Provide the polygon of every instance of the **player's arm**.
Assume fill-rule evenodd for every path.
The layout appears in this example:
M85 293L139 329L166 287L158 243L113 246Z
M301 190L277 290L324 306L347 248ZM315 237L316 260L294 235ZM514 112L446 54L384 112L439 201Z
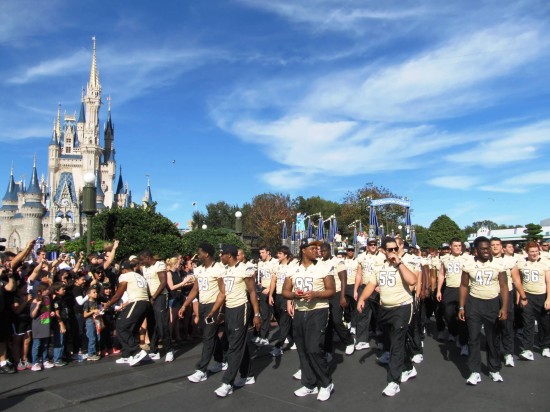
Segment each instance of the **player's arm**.
M546 270L548 271L545 271L545 277L547 296L544 306L546 310L550 310L550 270Z
M469 276L467 272L463 271L462 273L461 282L459 289L459 304L458 319L464 321L465 319L464 309L468 293L469 283Z
M211 317L215 314L217 314L220 310L225 301L225 285L224 281L222 277L219 277L217 280L219 291L213 306L211 310L207 315L207 318Z
M339 280L341 285L340 298L340 306L343 307L347 307L347 301L345 295L345 291L347 280L347 269L345 269L338 272L338 282Z
M437 301L441 301L442 297L442 288L445 278L446 271L445 267L443 263L441 263L440 269L438 274L437 277L437 293L436 295Z
M373 283L369 281L363 290L357 301L357 310L361 313L364 307L365 303L366 300L371 296L375 289L376 285Z
M285 299L292 300L296 298L295 293L291 290L293 289L292 280L290 277L287 277L284 282L282 290L282 294Z
M198 278L196 278L194 282L193 286L190 292L189 293L187 298L178 312L178 316L182 317L185 310L187 306L191 305L194 299L197 297L198 293Z
M499 314L499 320L506 320L507 316L508 300L509 295L508 291L507 276L506 272L499 272L498 277L500 288L500 292L502 305Z
M253 323L256 329L259 330L261 326L260 314L260 310L257 296L256 292L256 288L254 276L245 278L245 282L250 299L251 303L254 313Z
M524 307L528 303L524 288L521 279L520 271L516 265L515 267L511 269L511 274L512 280L520 299L521 303Z

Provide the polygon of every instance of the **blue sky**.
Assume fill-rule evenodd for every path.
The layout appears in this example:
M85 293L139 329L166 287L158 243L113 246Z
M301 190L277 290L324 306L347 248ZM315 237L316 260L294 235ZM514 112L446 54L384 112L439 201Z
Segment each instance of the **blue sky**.
M524 224L550 217L550 111L550 3L542 0L444 2L437 0L413 1L322 0L136 1L1 0L0 5L0 133L4 155L0 167L0 191L4 192L13 159L16 176L29 176L35 152L40 173L47 171L47 151L58 102L69 114L78 111L82 88L89 76L93 35L97 37L97 56L104 103L110 94L118 162L136 200L143 196L148 173L159 211L182 225L191 217L194 201L200 211L208 203L222 200L239 205L264 192L281 192L296 196L319 196L339 202L346 193L372 182L411 199L413 224L429 225L438 215L447 214L462 226L487 218L503 224ZM102 125L107 114L105 103L100 113Z

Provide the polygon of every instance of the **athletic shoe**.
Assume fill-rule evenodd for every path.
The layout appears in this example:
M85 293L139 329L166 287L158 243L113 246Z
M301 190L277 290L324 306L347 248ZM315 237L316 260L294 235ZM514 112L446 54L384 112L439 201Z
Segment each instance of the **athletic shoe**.
M514 362L513 355L509 354L507 356L506 354L504 358L505 362L505 366L509 367L513 367L515 366Z
M222 384L216 391L215 389L215 394L219 397L225 397L233 393L233 389L232 385L223 383Z
M479 373L473 372L475 373L471 373L471 374L467 380L466 383L473 386L477 385L477 383L481 382L481 377Z
M115 362L115 363L120 364L128 364L130 362L130 358L132 357L126 358L122 357L118 359Z
M197 383L207 380L207 375L206 373L199 370L196 370L193 374L188 376L188 379L190 382Z
M145 350L142 350L136 354L135 355L130 357L129 360L128 364L131 366L134 366L138 364L145 358L149 355L148 354Z
M350 333L354 335L356 334L356 329L355 327L351 327L350 329Z
M279 357L283 355L283 350L281 348L275 347L275 349L274 347L270 353L272 357Z
M500 372L496 371L498 372L489 372L489 375L494 382L503 382L503 379L500 373Z
M227 369L227 364L225 363L214 362L214 363L210 365L207 369L209 372L213 373L217 373L223 370L225 370L224 368L224 364Z
M400 392L400 385L394 382L390 382L383 391L382 393L387 396L392 397L396 395L396 394Z
M297 348L296 343L292 343L294 344L289 348L292 350L297 350Z
M294 391L294 394L299 397L304 397L308 395L312 395L320 393L317 387L310 389L304 386L298 389L299 390Z
M25 367L30 370L32 368L33 364L31 362L27 361L26 361L23 363L27 366Z
M87 361L97 361L101 359L101 357L99 355L95 354L94 355L90 355L87 357Z
M242 387L246 385L251 385L255 383L255 379L254 376L249 376L251 377L241 377L235 380L233 386L236 387Z
M290 342L288 338L286 338L284 342L284 344L288 345Z
M550 358L550 348L544 348L542 352L542 356L545 357Z
M407 371L403 371L401 375L401 383L407 382L409 380L416 377L417 376L417 372L414 366L413 367L411 370Z
M532 351L528 350L523 350L518 356L524 360L534 361L534 356Z
M333 390L334 390L334 384L332 383L327 386L328 387L320 388L318 393L317 400L321 401L325 401L329 399Z
M149 358L152 360L160 360L160 356L159 352L155 352L157 353L149 353Z
M17 371L22 371L26 370L26 364L25 364L21 361L20 361L17 366Z
M326 354L325 352L325 358L327 363L331 363L333 359L333 355L331 353L327 352Z
M265 346L269 345L269 343L268 339L261 339L255 344L258 346Z
M301 380L302 373L301 370L302 369L298 370L294 375L293 373L293 378L297 380Z
M44 368L47 369L53 368L55 366L54 363L48 360L49 361L45 361L43 365Z
M461 348L460 356L469 356L469 346L467 345L463 345Z
M116 355L117 355L121 354L121 350L117 348L113 348L111 352L111 354Z
M377 358L377 362L382 365L389 364L390 353L388 352L384 352L381 356Z
M82 354L82 359L85 360L87 359L89 355L87 354L89 353L82 353L81 356Z
M368 349L370 348L370 344L367 342L358 342L360 343L356 344L355 349L359 351L360 350Z
M172 362L174 359L174 353L172 351L168 351L170 352L167 352L165 358L165 362Z
M57 360L59 361L54 362L54 366L57 367L62 367L67 365L67 362L66 362L62 360Z
M33 364L33 365L31 369L33 371L42 371L42 365L40 363L37 363Z
M411 361L416 364L420 364L423 360L423 355L421 354L417 354L412 357Z
M351 345L346 346L345 353L347 355L351 355L353 354L355 350L355 345L353 344L349 344Z

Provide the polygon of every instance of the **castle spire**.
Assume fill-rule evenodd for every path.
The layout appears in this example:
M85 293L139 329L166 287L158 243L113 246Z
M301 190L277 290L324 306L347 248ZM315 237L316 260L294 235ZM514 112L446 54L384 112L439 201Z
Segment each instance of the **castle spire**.
M14 176L13 163L12 164L9 181L7 189L5 195L3 199L4 202L17 202L18 198L17 199L17 194L18 190L14 180Z
M42 193L40 188L36 167L36 153L34 157L33 168L31 178L31 179L27 193L32 194L40 194Z
M124 187L122 175L122 168L120 165L119 177L115 194L120 195L124 194Z
M92 63L89 82L88 85L88 90L91 89L96 89L94 90L100 89L99 76L99 72L97 68L96 59L96 39L94 35L92 38L93 44L93 48Z
M61 122L60 118L61 108L61 103L58 103L58 108L57 117L55 125L55 130L56 138L59 142L60 139L61 133Z
M144 197L143 197L142 201L148 205L152 205L153 201L151 192L150 181L150 177L151 176L147 175L147 186Z

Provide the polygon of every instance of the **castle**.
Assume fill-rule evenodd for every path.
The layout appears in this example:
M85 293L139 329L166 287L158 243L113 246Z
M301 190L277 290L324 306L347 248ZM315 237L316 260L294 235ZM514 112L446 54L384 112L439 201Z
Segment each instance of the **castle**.
M48 147L48 171L47 178L38 179L35 157L29 185L23 179L17 183L14 178L13 165L0 212L0 237L7 238L6 249L19 252L30 240L42 237L46 243L77 238L86 231L86 220L82 214L81 193L84 183L84 174L91 172L96 176L97 210L100 211L108 207L134 207L131 191L124 185L120 169L116 188L113 187L116 173L116 166L114 142L114 127L111 116L110 97L106 98L109 102L107 117L103 130L103 146L100 140L99 110L102 104L101 95L102 90L96 60L96 45L94 36L90 77L84 94L83 89L79 115L65 115L61 121L61 106L59 104L52 137ZM149 180L143 201L144 206L153 204ZM61 237L57 239L56 217L61 217Z

